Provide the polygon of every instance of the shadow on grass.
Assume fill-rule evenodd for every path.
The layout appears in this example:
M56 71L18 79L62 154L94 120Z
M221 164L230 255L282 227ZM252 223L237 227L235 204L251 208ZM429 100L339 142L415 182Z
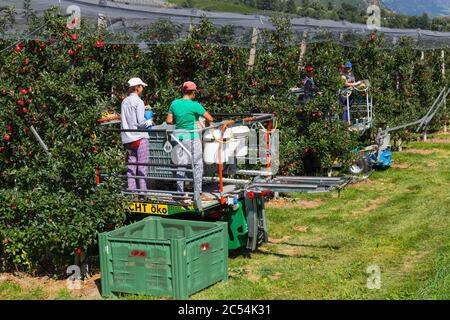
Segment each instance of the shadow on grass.
M268 251L264 251L260 249L259 248L254 251L252 251L248 249L242 248L243 249L230 250L229 253L229 259L233 259L241 257L248 258L252 258L252 254L260 254L270 256L274 256L282 258L294 258L315 259L319 259L319 257L318 256L301 254L293 255L278 253Z
M263 251L259 249L257 249L254 253L266 255L271 256L275 256L281 258L298 258L309 259L318 260L319 258L318 256L310 255L298 254L294 255L284 254L266 251Z
M321 245L303 244L296 243L280 242L274 242L268 241L269 244L278 245L285 245L301 247L316 248L320 249L324 249L339 250L340 248L339 246L327 245Z

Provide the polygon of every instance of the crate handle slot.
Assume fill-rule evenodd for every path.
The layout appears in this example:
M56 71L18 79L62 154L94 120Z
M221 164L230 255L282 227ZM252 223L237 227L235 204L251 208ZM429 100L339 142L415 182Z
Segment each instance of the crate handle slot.
M172 152L173 148L169 140L168 139L164 145L164 150L167 154L168 153Z

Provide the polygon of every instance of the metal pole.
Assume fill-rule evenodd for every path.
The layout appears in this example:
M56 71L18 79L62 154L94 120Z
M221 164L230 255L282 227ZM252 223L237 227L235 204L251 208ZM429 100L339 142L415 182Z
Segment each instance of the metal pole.
M39 143L47 154L50 155L50 153L47 146L43 141L37 132L33 125L30 128L33 134L38 141Z
M348 95L347 98L347 112L348 120L348 124L351 125L350 113L350 109L349 100L350 95Z
M256 52L256 46L258 38L258 30L255 26L253 29L251 41L251 46L249 59L248 64L248 69L251 70L252 70L255 62Z
M444 133L447 133L448 131L447 125L448 123L448 117L446 105L446 98L445 98L443 103L444 117ZM445 69L445 51L443 50L441 51L442 65L442 76L445 81L446 78Z
M303 64L303 60L306 50L307 42L306 42L308 34L308 30L306 30L303 32L303 36L300 49L300 54L298 64L298 72L300 72L302 68Z

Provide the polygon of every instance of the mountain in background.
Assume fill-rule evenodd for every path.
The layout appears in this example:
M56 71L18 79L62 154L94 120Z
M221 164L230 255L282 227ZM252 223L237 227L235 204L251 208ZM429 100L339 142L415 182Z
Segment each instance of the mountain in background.
M450 16L450 0L383 0L384 5L389 9L397 13L407 15L413 15L417 16L421 15L425 12L430 16Z

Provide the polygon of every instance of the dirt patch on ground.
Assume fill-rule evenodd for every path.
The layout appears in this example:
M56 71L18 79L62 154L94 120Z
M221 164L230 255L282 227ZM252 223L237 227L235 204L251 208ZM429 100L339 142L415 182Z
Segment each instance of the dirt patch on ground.
M314 200L301 200L297 199L281 198L276 198L271 200L265 205L269 208L273 208L294 209L292 208L299 209L311 209L320 207L324 202L324 201L320 199Z
M391 166L392 168L403 169L407 169L411 167L412 165L413 164L403 163L399 163L393 162Z
M429 154L442 152L442 150L433 148L434 149L425 149L407 148L409 149L405 149L401 152L407 153L411 153L425 155L429 155Z
M450 153L445 153L447 154L442 154L436 157L438 159L446 159L450 158Z
M426 166L427 167L433 168L438 166L439 165L435 162L437 161L427 161Z
M289 236L284 236L284 237L277 239L269 238L269 243L274 244L278 245L277 246L276 254L279 254L287 256L298 256L300 248L297 246L293 245L289 245L289 240L292 238ZM259 250L266 253L274 253L261 248ZM303 230L303 228L307 229L307 227L300 226L296 227Z
M449 144L450 142L450 138L430 138L432 139L427 139L427 141L425 142L436 143Z
M286 245L287 246L283 246L280 251L281 254L294 257L299 255L300 251L300 248L298 247Z
M282 274L283 273L277 272L275 273L274 274L269 276L270 279L273 280L279 280L281 278Z
M388 202L389 198L382 197L377 199L369 201L364 207L353 211L352 214L354 216L358 216L369 213L370 212L378 208L379 206Z
M309 228L306 226L294 226L292 229L295 231L303 232L307 232Z
M288 236L284 236L281 238L269 238L269 243L278 244L285 242L286 242L292 237Z
M4 273L0 273L0 281L5 281L17 284L21 287L23 291L30 291L41 288L44 293L44 297L47 299L56 299L61 292L69 292L72 297L82 299L101 299L101 295L97 284L100 284L100 275L98 274L92 276L88 279L78 282L69 282L66 280L57 280L46 277L34 277L21 273L14 274Z
M429 138L428 137L427 142L436 143L450 143L450 134L444 134L437 137Z
M247 265L248 266L244 266L243 269L245 271L246 275L247 278L251 281L255 282L260 280L261 276L258 274L255 266Z

